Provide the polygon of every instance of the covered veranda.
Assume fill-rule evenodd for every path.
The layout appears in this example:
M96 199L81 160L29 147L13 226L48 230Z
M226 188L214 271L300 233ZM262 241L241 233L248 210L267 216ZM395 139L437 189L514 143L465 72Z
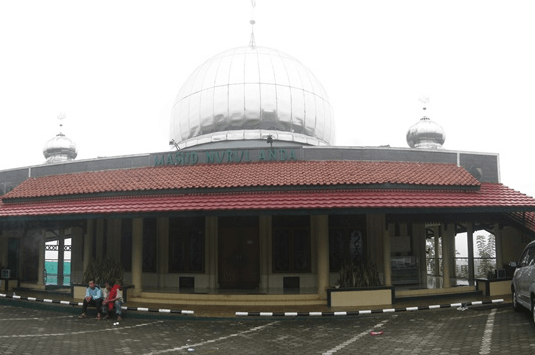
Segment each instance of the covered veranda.
M455 236L460 230L473 231L483 225L496 236L497 266L517 258L518 249L533 235L529 217L535 209L535 200L500 184L480 183L463 169L450 164L388 163L388 176L395 175L396 181L385 179L385 173L360 162L295 162L291 163L249 164L247 168L240 167L242 183L235 187L236 165L218 167L219 179L205 180L198 186L186 185L174 175L195 173L191 167L160 167L58 175L28 180L3 198L0 208L1 244L7 247L15 239L21 242L16 252L2 255L3 263L13 262L11 255L18 255L17 265L34 265L35 272L20 271L21 282L44 288L44 246L47 240L71 238L72 283L82 282L83 272L93 258L108 256L120 259L125 269L124 283L133 285L131 300L149 299L180 303L229 304L259 303L266 304L325 304L327 289L335 285L338 277L337 270L332 268L332 233L336 228L359 233L363 256L376 264L383 286L395 286L397 297L426 294L430 292L445 294L464 290L458 285L454 271ZM224 263L224 247L240 240L244 234L242 249L254 245L253 249L244 249L238 254L254 261L254 272L241 274L236 283L224 275L232 275L244 260L235 256ZM440 239L442 271L429 282L427 270L426 238L431 234ZM369 180L317 171L340 168L345 172L368 170ZM189 230L189 249L184 251L183 244L174 244L174 235ZM408 259L409 276L400 281L396 262ZM278 268L279 252L293 261L292 268ZM295 170L290 176L273 174L281 166ZM415 182L414 176L420 176L418 169L436 171ZM288 248L277 246L277 240L292 241ZM173 183L161 187L158 180L163 177ZM179 254L187 264L173 263ZM270 170L269 184L261 173ZM315 176L303 184L301 176ZM195 250L196 241L202 241L202 247ZM196 265L195 256L202 256Z

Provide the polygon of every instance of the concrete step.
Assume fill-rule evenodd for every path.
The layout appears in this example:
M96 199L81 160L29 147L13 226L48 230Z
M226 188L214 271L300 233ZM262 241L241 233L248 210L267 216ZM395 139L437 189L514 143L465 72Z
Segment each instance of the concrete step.
M455 287L446 288L428 289L419 289L395 290L395 299L410 298L414 298L432 296L446 296L462 294L468 294L472 293L475 294L480 293L475 286L459 286Z
M274 306L297 305L325 305L327 301L319 298L318 294L276 294L272 295L262 294L216 294L194 293L170 293L148 292L142 292L140 296L136 297L129 297L129 302L181 305L211 305L242 306L269 305Z

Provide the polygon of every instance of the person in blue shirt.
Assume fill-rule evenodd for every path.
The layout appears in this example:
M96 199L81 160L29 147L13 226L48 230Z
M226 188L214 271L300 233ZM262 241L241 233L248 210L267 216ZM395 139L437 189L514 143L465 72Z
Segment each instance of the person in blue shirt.
M78 318L86 318L87 307L88 305L95 306L97 310L97 320L100 320L102 314L100 313L103 300L101 291L100 287L95 285L94 281L90 281L89 286L86 291L86 294L83 302L83 306L82 313Z

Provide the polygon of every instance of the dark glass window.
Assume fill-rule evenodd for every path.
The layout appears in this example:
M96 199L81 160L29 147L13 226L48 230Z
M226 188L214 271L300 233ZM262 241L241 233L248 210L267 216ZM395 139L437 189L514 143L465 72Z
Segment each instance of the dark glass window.
M103 256L108 256L108 226L109 220L105 219L103 221L103 236L102 241L103 245L102 246Z
M143 220L143 251L142 268L143 272L156 272L156 257L157 235L157 222L156 218L147 218Z
M123 268L125 272L131 272L132 266L132 234L133 227L132 223L133 223L132 219L121 219L121 246L120 257Z
M329 218L329 256L330 272L338 272L341 266L344 261L359 264L365 262L365 257L366 223L364 215L331 215Z
M275 216L272 221L273 223L272 247L273 253L273 272L284 272L301 273L310 272L311 268L310 253L310 220L309 216Z
M169 223L169 272L204 272L205 260L205 232L204 217L198 217L194 218L170 218Z
M90 220L90 223L92 223L92 230L91 251L91 260L97 258L97 224L96 220Z
M97 241L98 227L99 223L98 220L93 220L89 223L93 223L92 244L92 259L101 258L107 256L107 226L108 220L103 219L102 224L103 222L102 235L102 255L97 255Z

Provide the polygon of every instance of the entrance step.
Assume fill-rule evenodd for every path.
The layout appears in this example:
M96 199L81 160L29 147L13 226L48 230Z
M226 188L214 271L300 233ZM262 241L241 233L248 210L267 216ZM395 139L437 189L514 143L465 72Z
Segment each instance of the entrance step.
M39 285L35 283L30 283L20 282L18 289L32 291L44 291L46 290L46 286L44 285Z
M395 290L395 299L408 298L425 297L444 296L464 294L476 294L481 292L477 290L475 286L459 286L455 287L446 288L426 289L413 289Z
M72 291L70 286L45 285L40 285L35 283L25 282L20 282L19 287L17 287L17 289L29 291L51 291L57 293L63 293L70 294Z
M326 299L320 299L317 294L278 294L274 295L260 294L216 294L194 293L171 293L149 292L142 292L140 296L136 297L129 297L129 302L181 305L218 305L241 306L255 306L259 305L270 306L297 305L326 305Z

